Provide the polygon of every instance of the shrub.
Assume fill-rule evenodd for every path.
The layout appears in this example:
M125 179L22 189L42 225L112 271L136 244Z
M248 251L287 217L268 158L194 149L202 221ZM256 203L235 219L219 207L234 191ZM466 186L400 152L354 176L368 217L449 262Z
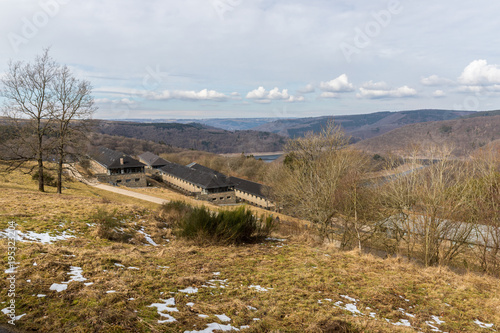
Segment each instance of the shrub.
M44 185L55 187L57 184L54 176L48 172L44 171L43 175ZM32 180L37 181L38 181L39 177L39 173L37 170L32 176Z
M132 232L124 230L120 221L120 217L116 209L109 211L101 207L99 207L90 217L91 221L97 224L96 229L96 235L100 238L107 239L113 241L126 242L130 241L133 236Z
M250 209L243 207L233 210L222 210L218 212L212 212L205 207L195 208L189 206L184 203L176 202L172 202L164 206L166 210L175 211L184 214L174 224L175 231L178 236L189 239L201 244L237 244L256 241L269 235L275 227L274 220L270 217L263 217L259 218L254 215Z

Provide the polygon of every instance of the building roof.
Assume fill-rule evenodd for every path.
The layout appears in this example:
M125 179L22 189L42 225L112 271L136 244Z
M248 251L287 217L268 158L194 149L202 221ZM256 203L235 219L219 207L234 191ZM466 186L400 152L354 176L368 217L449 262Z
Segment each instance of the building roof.
M235 177L229 177L231 182L232 182L236 185L234 185L235 189L251 194L255 195L259 197L266 198L269 190L269 188L265 185L247 180Z
M90 152L90 157L108 169L120 169L127 168L144 167L144 164L128 155L121 152L112 150L104 147L98 147ZM123 158L123 164L121 164L121 158Z
M231 187L235 185L224 175L222 174L216 174L199 170L193 169L187 166L180 165L175 163L168 162L168 164L163 167L159 169L163 172L177 177L199 186L205 189L210 189L226 187Z
M225 175L217 171L207 167L199 164L195 162L193 162L187 165L186 166L194 170L195 170L211 174L221 176L226 177Z
M158 156L150 152L146 152L138 156L141 160L149 166L152 167L160 167L168 164L169 162Z

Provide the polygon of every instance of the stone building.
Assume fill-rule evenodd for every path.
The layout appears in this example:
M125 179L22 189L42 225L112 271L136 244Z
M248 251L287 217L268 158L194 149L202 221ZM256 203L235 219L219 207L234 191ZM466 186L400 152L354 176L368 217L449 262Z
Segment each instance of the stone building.
M92 169L96 172L97 179L101 182L130 187L146 187L147 185L145 170L145 166L146 165L126 154L103 147L100 147L90 152L89 156Z

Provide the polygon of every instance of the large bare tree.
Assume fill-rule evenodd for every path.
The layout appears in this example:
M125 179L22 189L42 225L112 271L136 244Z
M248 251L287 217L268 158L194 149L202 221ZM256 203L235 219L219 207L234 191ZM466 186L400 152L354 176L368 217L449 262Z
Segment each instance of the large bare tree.
M38 186L40 191L44 192L44 162L49 156L58 162L57 171L58 176L57 191L61 194L62 184L62 168L69 147L75 143L74 136L95 110L93 99L91 95L91 86L88 81L76 79L67 66L61 66L52 59L49 54L49 49L45 49L41 55L36 57L34 63L10 62L8 72L2 80L2 95L7 99L3 109L3 114L7 117L6 126L9 130L9 138L2 142L2 149L10 163L8 169L20 167L26 162L35 160L38 174Z
M361 153L348 148L349 139L337 125L331 123L318 134L309 134L304 137L289 141L286 147L287 154L283 165L278 167L271 173L269 181L272 185L274 199L279 207L283 208L286 212L295 216L309 220L317 227L321 237L327 237L330 241L334 233L340 233L342 247L351 246L354 237L359 247L361 241L363 228L367 220L363 210L366 205L363 200L368 198L364 193L369 189L361 186L363 176L366 170L367 164L366 156Z
M75 145L79 138L81 138L84 130L88 128L89 124L87 121L91 119L95 110L93 98L91 94L92 88L89 81L76 79L67 66L63 66L57 71L53 83L54 101L53 108L54 122L57 140L55 144L56 145L57 167L57 193L62 193L62 181L63 165L68 152L68 147Z
M53 117L53 93L50 86L56 75L58 66L49 55L49 50L45 49L41 55L36 57L34 63L10 62L8 71L2 80L2 94L6 99L6 103L3 109L3 113L8 119L8 124L15 127L11 139L4 149L8 150L8 156L12 166L19 166L30 160L36 160L38 171L38 186L40 191L44 192L44 160L47 149L45 143L50 130Z

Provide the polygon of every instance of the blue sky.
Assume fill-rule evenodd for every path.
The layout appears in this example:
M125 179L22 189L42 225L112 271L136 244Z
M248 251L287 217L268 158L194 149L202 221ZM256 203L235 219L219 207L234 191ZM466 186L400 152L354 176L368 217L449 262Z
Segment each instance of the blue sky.
M187 0L183 1L135 0L39 0L1 0L0 5L0 73L6 72L9 60L31 60L46 47L51 46L51 54L58 62L70 65L76 76L92 81L96 103L100 107L95 118L167 118L264 117L299 117L366 113L424 108L471 110L490 110L500 108L500 21L500 3L496 1L361 0L357 1L311 0L306 1L286 0Z

